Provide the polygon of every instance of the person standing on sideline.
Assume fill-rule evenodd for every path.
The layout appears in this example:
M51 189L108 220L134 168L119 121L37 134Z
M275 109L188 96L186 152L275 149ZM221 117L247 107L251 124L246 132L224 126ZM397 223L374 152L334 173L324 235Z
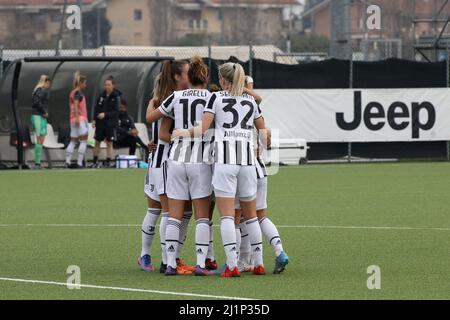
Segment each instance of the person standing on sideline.
M99 168L98 159L100 152L100 143L106 140L107 146L107 152L106 167L111 167L111 163L113 152L113 142L116 141L116 131L118 127L119 119L119 114L120 98L119 91L115 90L115 82L113 77L108 77L104 83L104 92L98 97L95 109L95 114L94 125L96 129L95 134L95 142L93 168Z
M35 153L35 169L41 169L41 159L43 147L44 142L47 135L48 104L49 98L49 90L51 83L51 79L46 75L42 75L32 94L32 114L31 119L33 130L36 136Z
M72 155L77 144L79 143L78 152L78 159L76 168L83 168L85 155L87 149L88 129L88 121L86 99L83 91L87 86L87 77L77 72L75 73L73 89L70 94L69 100L70 108L70 113L71 141L66 150L66 168L71 168L71 163Z

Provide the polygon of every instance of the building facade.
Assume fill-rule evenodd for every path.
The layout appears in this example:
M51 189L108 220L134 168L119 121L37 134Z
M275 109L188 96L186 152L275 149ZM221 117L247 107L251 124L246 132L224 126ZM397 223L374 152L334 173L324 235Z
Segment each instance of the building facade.
M50 48L55 47L59 36L61 21L63 17L61 13L64 4L64 0L24 0L20 1L8 0L0 0L0 43L6 47L23 48ZM83 7L83 11L91 11L98 1L94 0L82 0ZM72 32L63 32L63 39L67 46L72 46ZM67 4L77 4L77 0L69 0Z
M394 1L388 0L350 0L351 32L353 38L361 38L367 35L369 38L406 38L419 37L425 35L431 35L435 33L434 25L424 22L417 23L414 31L413 24L414 18L431 19L440 8L445 1L439 0L398 0ZM307 2L305 10L302 15L303 32L312 33L330 38L331 34L331 0L311 0ZM371 5L376 5L380 7L382 20L381 30L370 31L365 29L367 15L366 8ZM450 13L450 5L446 5L440 15L447 17ZM436 30L440 31L443 24L437 25Z
M208 39L217 44L240 44L252 42L257 43L276 43L289 28L292 20L299 16L300 3L296 0L132 0L128 1L114 0L107 0L107 17L112 22L111 37L111 44L120 45L173 45L181 43L182 39L189 40L201 39L204 43Z

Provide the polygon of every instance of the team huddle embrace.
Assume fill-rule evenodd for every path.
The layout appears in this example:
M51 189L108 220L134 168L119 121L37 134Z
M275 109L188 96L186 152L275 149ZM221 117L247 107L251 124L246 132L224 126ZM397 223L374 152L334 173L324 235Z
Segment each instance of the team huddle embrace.
M219 67L220 88L214 86L208 87L209 71L201 58L193 57L190 62L178 61L165 61L155 83L152 99L149 104L146 117L147 123L152 125L153 137L152 151L144 188L148 203L148 210L142 225L142 251L138 261L142 271L153 272L151 250L157 222L161 215L160 232L162 255L160 272L167 275L188 274L203 276L219 274L223 277L239 277L241 272L251 272L256 275L266 274L263 259L263 234L275 251L275 264L274 273L278 274L284 271L289 260L283 249L281 238L276 227L267 216L267 174L264 162L261 158L261 150L270 147L271 134L265 123L260 107L261 99L253 89L252 78L246 77L242 65L234 63L227 63ZM195 239L196 266L187 266L180 257L193 211L196 220ZM225 266L219 269L215 258L213 242L213 213L216 206L220 214L220 231L226 258Z

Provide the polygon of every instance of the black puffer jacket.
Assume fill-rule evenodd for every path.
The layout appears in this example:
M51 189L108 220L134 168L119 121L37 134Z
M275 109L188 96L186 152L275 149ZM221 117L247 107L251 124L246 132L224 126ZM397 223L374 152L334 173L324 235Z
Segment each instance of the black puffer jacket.
M49 95L49 91L45 89L41 88L39 88L33 93L32 100L32 115L36 115L45 116L48 112Z
M108 96L105 90L99 97L96 104L95 111L95 116L96 126L100 128L104 127L117 128L119 119L119 115L120 97L117 91L114 91ZM97 118L100 113L105 113L105 118L101 120Z
M117 129L117 134L119 139L128 136L129 131L132 129L136 129L135 122L134 124L134 119L126 112L121 112L119 116L119 125Z

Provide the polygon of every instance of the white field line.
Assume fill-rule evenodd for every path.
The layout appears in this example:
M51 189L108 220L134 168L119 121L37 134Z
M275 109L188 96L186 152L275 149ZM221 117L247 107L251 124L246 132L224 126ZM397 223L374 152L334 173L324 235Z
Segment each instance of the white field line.
M15 227L38 227L59 228L124 228L139 227L142 225L126 224L0 224L0 228Z
M100 289L131 292L147 293L151 293L164 295L183 296L190 297L209 298L213 299L234 300L254 300L256 299L237 297L221 296L201 294L180 292L163 291L155 290L144 289L128 288L105 286L94 285L84 284L80 284L79 287L84 288ZM52 285L61 286L68 286L68 283L49 281L32 280L24 279L8 278L4 278L0 277L0 281L9 282L29 283L34 284Z
M430 227L404 227L400 226L396 227L384 226L336 226L316 225L278 225L278 228L310 229L354 229L377 230L403 230L420 231L418 230L427 231L450 231L450 228ZM0 228L17 227L29 227L68 228L138 228L142 225L128 224L0 224ZM214 225L215 228L221 227L218 225Z

